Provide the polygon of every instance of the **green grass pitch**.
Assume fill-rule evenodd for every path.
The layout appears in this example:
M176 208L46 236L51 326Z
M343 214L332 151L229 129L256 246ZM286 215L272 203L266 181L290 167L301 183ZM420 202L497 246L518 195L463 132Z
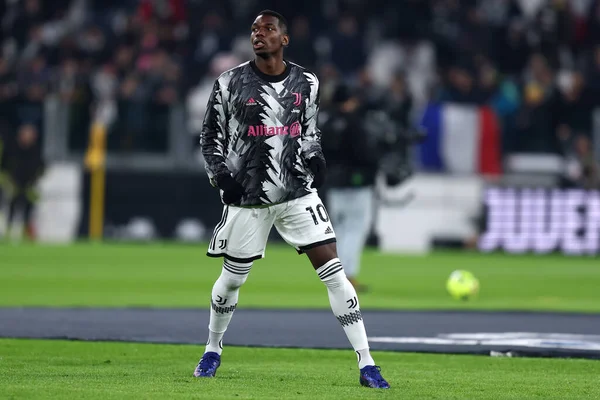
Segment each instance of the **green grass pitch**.
M205 257L206 245L195 246L162 244L142 245L99 245L81 244L69 247L57 246L13 246L0 244L0 306L103 306L208 307L211 288L221 269L221 260ZM600 312L600 269L597 259L554 256L515 256L468 253L436 253L426 256L384 255L368 250L363 258L361 280L370 286L371 291L360 295L362 309L512 309L577 311ZM239 307L317 308L328 309L329 305L325 289L305 256L298 256L291 247L273 244L268 247L265 259L256 261L248 279L240 293ZM476 300L464 303L450 299L445 290L445 280L457 268L471 270L481 281L481 293Z
M600 365L597 361L552 359L522 359L376 352L375 357L393 388L388 391L375 391L359 387L355 356L350 351L281 349L226 347L218 377L213 380L197 380L190 376L203 350L202 346L160 345L129 343L99 343L2 339L0 343L0 398L15 399L134 399L246 398L267 399L297 398L316 399L392 398L429 399L569 399L600 398L600 387L597 383ZM0 243L0 306L99 306L206 307L211 286L220 272L220 260L206 258L204 246L164 244L133 245L83 244L68 246L10 245ZM383 255L368 250L364 256L362 281L370 286L370 292L360 295L362 308L391 309L452 309L572 311L595 312L600 311L600 269L596 259L583 258L488 255L469 253L436 253L426 256ZM257 261L240 295L240 307L329 308L326 292L305 256L297 256L292 248L279 245L269 245L266 259ZM445 292L445 280L451 271L458 268L470 270L481 280L481 294L476 300L463 303L452 300Z
M502 359L489 357L413 354L378 352L374 354L393 387L389 390L375 390L359 387L354 355L347 351L333 351L241 348L227 348L223 355L223 364L215 379L197 379L190 376L203 348L198 346L184 346L117 343L94 343L28 340L0 340L0 397L4 399L187 399L454 399L562 399L600 398L600 388L596 381L600 371L600 362L580 360L526 359Z

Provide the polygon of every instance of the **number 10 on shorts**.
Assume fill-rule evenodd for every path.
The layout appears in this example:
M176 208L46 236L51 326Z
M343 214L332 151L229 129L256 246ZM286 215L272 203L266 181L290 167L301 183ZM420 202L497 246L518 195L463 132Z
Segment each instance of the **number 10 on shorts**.
M321 221L323 222L327 222L329 221L329 217L326 211L324 206L322 204L318 204L316 207L316 213L312 206L306 207L306 211L310 213L312 218L315 225L319 225L319 222L318 217Z

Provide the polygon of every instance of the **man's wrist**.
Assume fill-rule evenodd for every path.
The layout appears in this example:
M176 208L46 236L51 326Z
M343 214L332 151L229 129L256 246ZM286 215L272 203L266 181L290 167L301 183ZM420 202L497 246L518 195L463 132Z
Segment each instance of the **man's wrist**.
M225 186L233 180L233 177L228 173L224 173L217 175L213 178L215 182L217 187L222 189L224 185Z

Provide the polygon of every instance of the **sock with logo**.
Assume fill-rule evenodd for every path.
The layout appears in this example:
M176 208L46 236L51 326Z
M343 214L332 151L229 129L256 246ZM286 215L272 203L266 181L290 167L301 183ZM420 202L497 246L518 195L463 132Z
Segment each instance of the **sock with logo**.
M239 263L224 259L223 268L221 274L213 286L211 298L211 305L209 327L209 335L206 347L205 352L215 352L221 355L222 349L222 339L227 328L230 322L237 305L239 289L246 280L251 269L252 263Z
M316 270L318 276L327 288L331 307L334 314L342 326L350 343L357 354L358 360L359 368L369 365L375 365L374 361L370 353L366 330L364 325L357 295L353 286L347 278L345 274L340 259L336 258L331 260Z

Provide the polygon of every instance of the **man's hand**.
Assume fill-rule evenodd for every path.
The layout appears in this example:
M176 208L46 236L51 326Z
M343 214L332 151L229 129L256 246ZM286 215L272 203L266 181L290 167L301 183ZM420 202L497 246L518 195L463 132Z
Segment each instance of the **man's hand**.
M385 179L387 187L394 187L400 185L412 176L412 169L407 166L403 166L393 171L388 171L385 175Z
M385 175L386 185L389 187L393 187L398 185L402 182L402 178L400 174L394 173L389 173Z
M324 160L318 157L312 157L308 162L308 166L311 171L313 175L313 181L311 185L312 188L319 188L323 185L325 180L326 166Z
M223 192L223 202L226 204L232 204L240 201L245 191L242 185L235 180L231 175L227 174L223 174L216 177L215 182L216 180L217 185Z

